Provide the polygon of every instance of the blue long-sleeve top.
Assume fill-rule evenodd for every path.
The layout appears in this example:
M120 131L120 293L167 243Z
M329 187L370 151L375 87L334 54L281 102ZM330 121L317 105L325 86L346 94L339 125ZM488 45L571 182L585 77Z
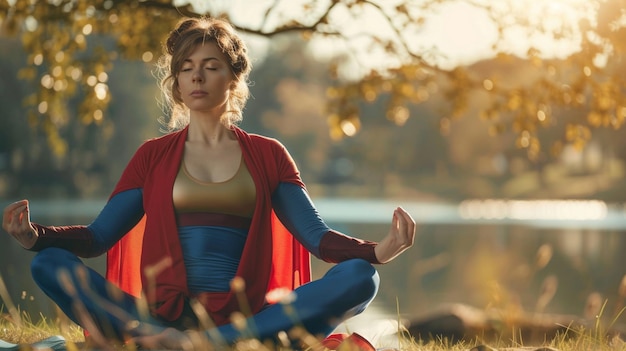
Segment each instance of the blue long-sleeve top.
M305 190L300 186L290 183L280 183L272 195L272 205L276 214L283 224L310 253L326 262L338 262L351 258L362 258L378 264L374 252L375 243L350 237L329 228L323 220ZM144 215L142 189L131 189L112 196L100 213L92 223L86 226L69 226L57 227L34 225L38 232L39 238L35 246L31 250L37 251L48 246L55 246L65 248L83 257L93 257L103 254L125 235ZM214 291L223 291L228 288L223 283L230 281L218 273L216 280L200 275L208 270L201 264L194 268L194 259L200 259L204 253L192 234L199 228L179 227L182 248L188 269L191 290ZM215 251L232 261L224 267L228 275L234 275L245 239L247 230L240 231L230 228L204 228L205 232L223 234L225 229L234 235L223 235L219 236L221 242L217 242L213 247L229 246L229 251L225 248ZM206 286L206 281L221 281L217 286Z

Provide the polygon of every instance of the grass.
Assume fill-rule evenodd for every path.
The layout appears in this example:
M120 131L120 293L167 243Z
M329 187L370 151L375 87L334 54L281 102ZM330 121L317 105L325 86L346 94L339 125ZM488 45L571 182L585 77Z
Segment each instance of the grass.
M82 329L76 325L68 324L63 326L57 321L53 321L41 316L41 320L37 322L33 322L28 314L24 313L20 313L20 317L18 321L9 313L2 313L0 316L0 339L13 343L33 343L54 335L62 335L68 340L77 343L83 342L84 338Z
M513 338L485 342L478 338L473 341L463 341L455 343L440 339L426 343L419 342L411 338L402 330L398 331L397 340L390 345L374 345L380 350L399 349L403 351L459 351L524 350L534 350L587 351L619 351L626 350L626 344L618 337L610 337L599 324L592 329L569 329L567 334L558 335L551 340L546 341L543 345L524 345L524 341ZM35 322L24 312L14 311L10 313L3 308L0 313L0 339L13 343L26 344L35 342L54 335L63 335L68 341L68 351L90 350L86 345L82 329L65 319L53 320L41 316L40 321ZM247 350L291 350L288 348L282 348L264 344L257 340L245 340L236 345L231 349L240 351ZM319 351L325 350L319 344L317 339L311 339L311 335L301 334L301 338L312 350ZM132 346L126 346L124 350L133 350ZM344 351L350 351L350 348L339 348Z
M583 326L579 324L561 325L561 332L541 342L524 340L520 323L522 314L517 309L500 306L497 328L492 330L482 329L475 333L472 339L455 342L440 338L426 343L413 339L398 320L397 335L387 338L374 346L380 350L421 351L464 351L523 350L596 351L626 351L626 344L615 328L626 307L616 309L613 317L608 316L606 300L604 303L595 303L593 313L596 317L593 323ZM3 280L0 275L0 295L5 304L0 307L0 339L17 344L30 344L54 335L62 335L67 341L67 351L87 351L92 349L85 340L83 330L60 313L58 319L49 319L42 315L36 322L25 312L19 310L11 301ZM250 350L271 351L275 350L290 351L290 347L280 347L263 343L255 339L241 341L233 346L232 350L243 351ZM288 335L293 339L300 340L310 351L325 351L324 347L320 345L320 340L302 330L294 329ZM626 275L620 285L619 292L620 300L617 306L623 306L626 299ZM119 349L135 350L134 345L128 344ZM339 351L351 351L350 347L340 347ZM538 300L549 300L553 294L547 298ZM401 315L399 306L397 315ZM30 350L26 346L23 350Z
M406 329L398 322L397 335L390 336L374 345L378 350L423 351L485 351L500 350L515 351L519 350L600 351L626 351L626 344L619 335L612 332L614 325L626 308L622 308L614 317L607 322L600 318L605 312L606 302L600 308L595 323L586 327L562 325L564 332L560 332L551 338L540 343L526 344L522 336L522 330L513 316L503 316L496 330L485 330L474 333L473 339L454 342L441 338L425 343L411 337ZM11 304L0 276L0 294L7 305L0 306L0 339L17 344L30 344L55 335L62 335L67 341L67 351L87 351L92 349L85 340L83 330L60 313L58 319L49 319L41 314L36 322L25 312ZM263 343L255 339L243 341L233 346L231 350L244 351L250 350L271 351L275 350L290 351L290 347L280 347ZM301 330L290 331L290 336L300 340L312 351L326 351L320 344L320 340ZM132 350L138 349L133 345L128 345L116 349ZM350 347L339 347L340 351L351 351ZM24 350L30 350L27 346Z

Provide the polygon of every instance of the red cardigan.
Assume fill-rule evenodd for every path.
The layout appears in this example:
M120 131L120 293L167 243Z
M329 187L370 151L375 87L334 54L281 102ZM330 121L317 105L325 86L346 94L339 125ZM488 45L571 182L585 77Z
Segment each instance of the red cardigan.
M153 312L167 320L175 320L180 316L185 299L190 297L187 287L185 266L179 241L172 200L173 184L180 165L188 130L185 129L147 141L140 147L127 166L112 195L132 188L142 188L145 215L138 225L107 253L107 264L106 277L125 291L136 296L144 293ZM235 126L234 131L242 149L244 159L254 180L257 192L256 207L240 264L236 275L244 279L246 298L252 313L258 312L266 302L266 294L277 289L293 289L311 280L310 255L293 237L276 218L271 205L271 194L280 182L291 182L304 187L295 164L285 148L277 140L247 133ZM231 292L223 299L213 301L208 311L233 311L238 309L236 296Z

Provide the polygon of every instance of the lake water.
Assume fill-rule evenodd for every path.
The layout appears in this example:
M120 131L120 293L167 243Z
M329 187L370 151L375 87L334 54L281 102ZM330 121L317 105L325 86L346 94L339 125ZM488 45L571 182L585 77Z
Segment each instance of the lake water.
M373 309L377 316L411 318L425 314L446 303L467 303L479 308L498 307L512 307L558 313L585 314L590 296L607 301L607 309L619 306L624 297L620 296L620 283L626 271L626 260L623 254L626 248L626 217L623 205L608 204L598 201L546 201L468 200L459 204L377 200L342 200L321 198L314 200L323 218L335 229L365 239L377 241L386 235L394 208L400 204L412 214L419 226L415 246L391 263L378 267L381 277L381 288ZM24 250L6 235L0 236L1 273L14 303L33 315L54 315L54 310L48 299L40 293L30 277L28 265L33 253ZM31 205L32 221L50 225L83 224L90 222L103 206L105 200L52 200L40 201L32 200ZM314 277L323 274L329 265L313 259ZM88 259L89 264L99 271L103 270L104 258Z

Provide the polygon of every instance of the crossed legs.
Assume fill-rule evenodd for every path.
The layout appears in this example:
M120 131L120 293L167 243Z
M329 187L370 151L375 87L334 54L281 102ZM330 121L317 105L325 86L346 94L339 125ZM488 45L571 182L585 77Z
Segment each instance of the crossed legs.
M287 304L277 304L271 305L247 320L248 329L241 331L231 324L220 326L207 335L211 340L211 335L219 335L223 342L232 343L243 337L254 337L262 340L274 338L279 331L287 331L296 326L304 327L310 334L327 336L340 322L362 312L375 297L379 284L378 274L372 265L361 259L353 259L335 265L321 278L298 288L292 294L293 299ZM31 264L32 277L46 295L50 297L70 319L87 330L93 332L97 332L108 338L123 340L125 336L133 336L128 322L138 321L151 325L156 331L171 326L151 316L145 308L141 308L143 302L119 289L94 270L88 267L75 255L63 249L55 248L47 248L37 254Z

